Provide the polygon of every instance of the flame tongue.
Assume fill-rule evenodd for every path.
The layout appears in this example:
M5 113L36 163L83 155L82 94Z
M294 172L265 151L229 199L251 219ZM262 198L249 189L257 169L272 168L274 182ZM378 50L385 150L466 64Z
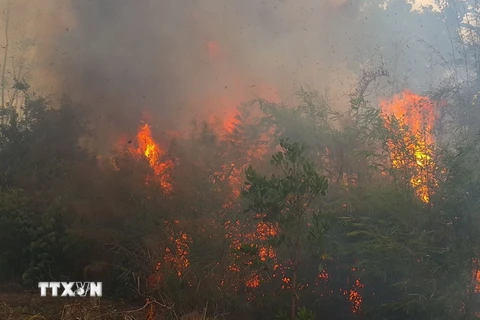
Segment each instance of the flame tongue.
M159 180L161 185L166 192L172 192L172 186L168 172L173 166L173 162L169 160L165 161L161 161L164 154L164 152L153 138L152 135L150 126L148 124L144 124L144 125L140 127L137 136L137 140L138 146L137 153L138 153L146 157L155 175Z
M150 165L157 175L160 173L157 164L159 160L160 152L158 146L151 136L151 130L148 124L144 124L140 129L137 135L137 138L139 146L138 151L143 154L148 160Z
M410 169L413 173L411 174L410 183L421 200L428 203L430 199L431 191L431 186L436 184L432 174L435 168L435 163L432 158L433 154L433 145L435 142L433 131L435 120L434 103L426 97L417 95L409 91L405 91L403 94L397 95L390 101L385 101L381 102L381 106L384 112L392 114L398 121L400 125L399 128L394 128L392 119L383 114L383 117L387 128L394 131L401 136L403 140L403 144L398 144L391 140L387 142L393 167L399 169Z
M417 95L409 91L405 91L404 93L397 95L388 103L382 103L382 108L388 109L395 117L401 121L401 123L407 126L413 134L417 135L428 144L432 144L435 140L432 133L435 120L434 106L433 102L428 99L430 98Z

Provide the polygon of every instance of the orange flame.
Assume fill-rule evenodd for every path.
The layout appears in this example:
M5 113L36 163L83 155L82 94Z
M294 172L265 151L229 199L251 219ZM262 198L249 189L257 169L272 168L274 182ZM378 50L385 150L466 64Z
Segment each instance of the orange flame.
M480 293L480 274L479 263L478 259L473 259L473 263L474 267L472 271L472 279L474 286L474 292L476 293Z
M435 142L433 131L435 119L434 103L427 97L417 95L409 91L406 91L401 94L396 96L390 101L385 101L381 102L382 111L392 114L399 123L399 128L394 129L394 122L392 117L388 117L385 113L382 114L387 128L391 130L395 130L403 137L403 146L391 140L387 141L387 145L390 153L391 161L393 167L399 169L408 169L412 170L410 179L410 183L419 198L426 203L430 202L430 197L432 193L432 186L436 185L436 181L432 175L435 168L435 163L433 159L433 145Z
M479 294L480 292L480 276L479 261L478 259L474 259L472 260L473 268L472 273L472 277L473 293L475 294ZM475 315L478 318L480 318L480 312L476 312ZM463 312L465 312L465 304L462 305Z
M150 288L154 288L160 284L161 284L164 279L162 273L167 270L175 271L178 277L181 277L186 269L190 266L190 261L189 256L190 250L189 245L193 240L184 232L180 232L177 236L171 228L167 225L165 229L170 233L169 242L172 246L164 249L163 261L157 262L154 268L154 272L148 277L148 283ZM179 221L174 221L174 223L178 225Z
M161 162L161 159L164 154L164 152L153 138L152 135L150 126L148 124L144 124L144 125L140 127L137 136L138 147L137 152L145 156L148 161L150 166L154 172L155 176L157 176L163 189L167 192L171 192L173 188L170 177L168 173L169 169L173 168L173 162L169 160Z
M260 285L260 281L259 276L260 275L256 274L251 277L251 278L247 280L245 285L250 288L255 288L259 286Z
M170 241L175 243L174 253L168 248L165 249L165 253L164 260L177 270L177 275L180 277L185 269L189 267L190 261L188 257L189 253L189 247L188 243L192 240L186 235L188 234L181 232L178 238L170 237Z
M353 313L358 313L361 309L361 307L363 302L363 298L357 290L363 288L364 284L361 283L359 279L358 278L355 282L354 288L349 290L348 294L348 298L351 304L351 309Z
M241 249L243 241L252 243L249 246L258 248L258 259L263 262L270 260L274 261L274 270L278 270L277 255L275 249L271 246L264 244L263 242L268 239L277 235L277 228L272 224L263 222L259 222L255 231L248 233L243 233L238 229L241 227L239 221L232 223L228 220L225 226L230 231L227 237L231 242L231 249ZM249 274L245 280L245 286L252 289L260 286L261 282L261 277L254 271ZM243 264L248 266L252 265L254 257L247 255L243 255L239 253L235 253L235 259L239 259L243 260ZM237 265L230 265L230 271L235 272L239 272L240 270Z

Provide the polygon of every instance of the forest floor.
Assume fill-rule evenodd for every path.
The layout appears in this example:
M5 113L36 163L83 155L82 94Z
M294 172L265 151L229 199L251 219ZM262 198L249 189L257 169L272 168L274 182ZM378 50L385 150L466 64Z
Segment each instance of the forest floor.
M28 291L17 287L2 287L0 290L0 320L77 320L105 320L130 319L134 320L141 319L148 319L149 307L145 307L145 302L137 302L110 301L104 298L100 301L99 305L95 306L91 298L42 297L40 295L39 290ZM153 319L164 319L160 314L156 314Z
M123 300L102 298L96 301L94 300L99 298L81 297L41 297L39 290L26 290L20 286L0 286L0 320L164 320L168 319L189 320L210 320L214 319L204 315L200 311L195 311L182 315L172 316L168 309L162 308L160 304L156 303L150 303L145 299L126 301ZM235 318L231 315L226 315L214 317L216 319L239 319L243 320L256 318L250 313L235 312Z

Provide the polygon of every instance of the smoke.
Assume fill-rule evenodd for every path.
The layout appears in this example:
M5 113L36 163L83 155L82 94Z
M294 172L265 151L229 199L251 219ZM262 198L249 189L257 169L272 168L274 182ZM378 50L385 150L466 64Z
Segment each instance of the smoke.
M411 43L412 37L407 33L429 32L427 27L420 31L420 25L429 23L418 18L421 13L411 13L411 6L403 0L394 2L387 11L376 1L360 0L210 0L206 1L190 0L47 0L40 5L25 1L29 16L28 33L37 39L35 50L36 84L68 94L85 105L94 109L101 139L114 139L119 133L134 132L140 120L148 117L163 130L178 130L184 128L192 118L205 118L214 115L225 117L232 113L238 104L258 96L273 100L291 100L296 86L305 85L321 90L328 90L330 98L340 106L347 101L346 94L353 90L360 70L367 65L378 66L384 63L394 66L396 81L405 87L412 83L403 76L428 64L419 56L420 46ZM425 76L434 74L424 71L418 84L425 84ZM16 14L26 15L25 11L17 9ZM449 43L440 39L435 45ZM410 40L409 50L403 45Z
M155 118L155 122L167 129L177 129L185 125L191 118L211 115L226 116L241 102L259 96L277 100L284 99L292 92L296 83L314 83L316 79L309 64L313 63L317 68L329 64L330 57L321 58L321 53L311 61L308 52L311 48L307 43L312 40L308 29L314 19L320 22L315 27L319 34L325 34L334 20L331 16L332 10L337 15L352 15L347 5L349 1L306 1L302 4L284 1L202 1L106 0L98 1L73 0L61 9L70 13L70 18L58 22L57 30L40 52L46 58L45 63L59 90L98 110L96 114L100 125L109 128L101 134L124 132L135 129L145 112Z

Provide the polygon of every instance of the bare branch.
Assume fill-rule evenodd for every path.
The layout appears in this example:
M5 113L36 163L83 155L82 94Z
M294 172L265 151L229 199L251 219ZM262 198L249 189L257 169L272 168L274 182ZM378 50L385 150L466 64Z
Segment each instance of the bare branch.
M3 110L5 107L5 88L7 84L6 83L6 67L8 54L9 44L9 35L8 33L10 13L9 7L10 3L8 2L6 11L5 28L5 43L4 50L3 63L1 77L1 106Z

